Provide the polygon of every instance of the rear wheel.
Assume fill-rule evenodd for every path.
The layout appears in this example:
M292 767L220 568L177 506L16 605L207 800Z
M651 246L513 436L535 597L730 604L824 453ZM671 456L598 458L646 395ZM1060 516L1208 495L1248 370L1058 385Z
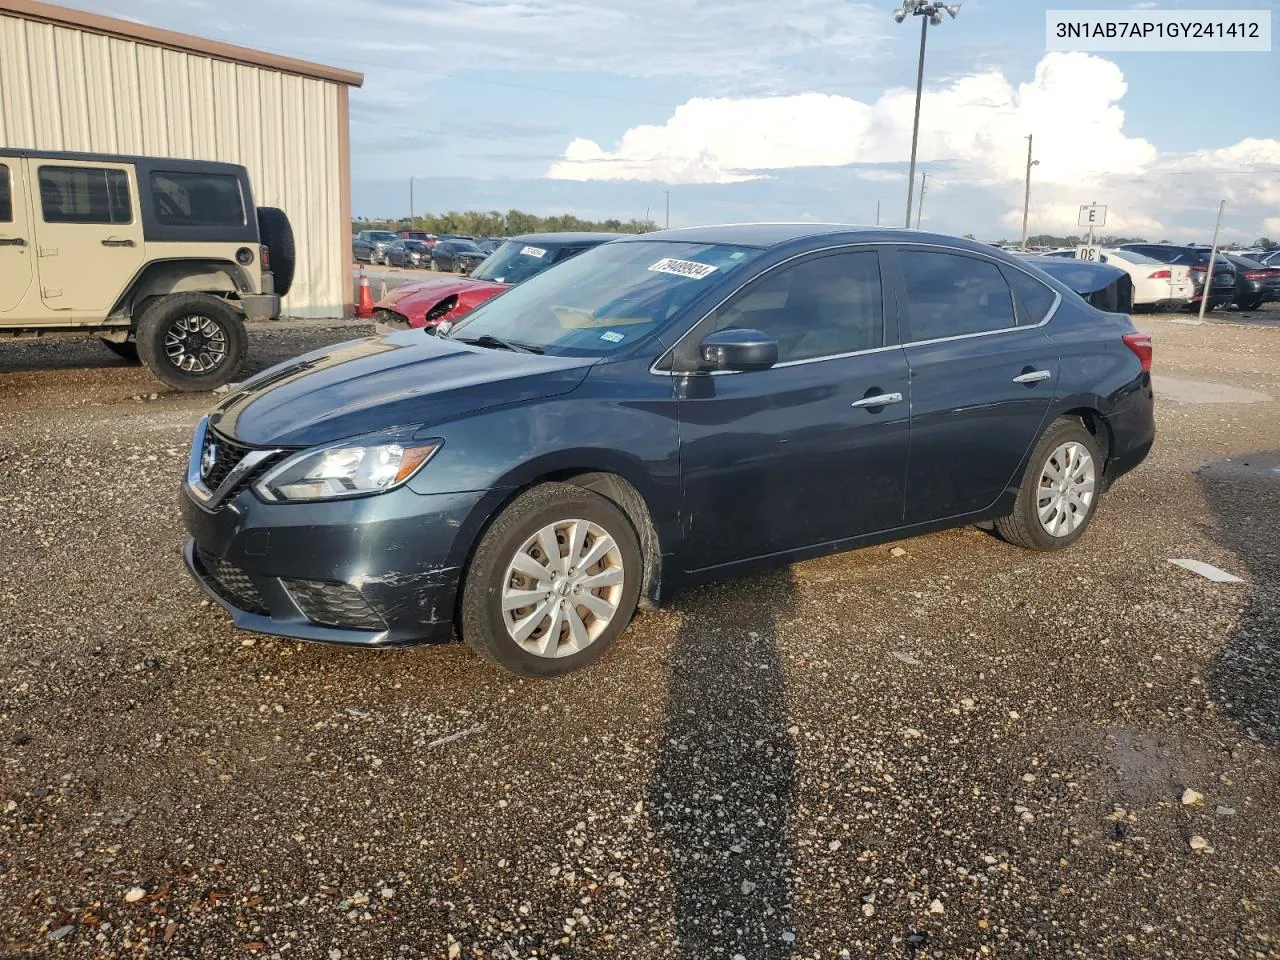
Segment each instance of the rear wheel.
M1063 417L1049 426L1034 449L1011 515L995 520L995 528L1003 539L1028 549L1055 550L1064 548L1075 542L1086 530L1095 512L1100 489L1104 462L1097 442L1079 419Z
M136 337L139 356L155 376L173 389L186 392L210 390L229 382L239 370L247 351L247 335L240 315L224 301L211 295L191 293L161 297L145 309L138 323Z
M553 482L526 491L509 504L484 534L467 571L461 606L462 640L476 652L508 670L524 676L543 677L564 674L594 662L617 640L635 611L642 573L642 560L637 535L625 514L607 498L575 486Z
M1261 296L1242 300L1237 303L1238 308L1242 311L1253 311L1259 309L1264 301Z

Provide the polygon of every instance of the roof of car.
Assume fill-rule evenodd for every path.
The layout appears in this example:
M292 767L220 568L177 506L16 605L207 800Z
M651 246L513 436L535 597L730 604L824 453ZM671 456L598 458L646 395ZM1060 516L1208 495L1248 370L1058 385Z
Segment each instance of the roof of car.
M543 232L523 234L508 238L491 238L499 240L509 239L529 243L564 244L589 243L601 243L619 239L623 234L607 232Z
M800 223L741 223L671 229L624 237L626 241L651 240L723 244L767 248L803 238L856 236L863 241L938 243L986 252L995 249L991 245L950 236L901 228L833 223L804 222Z

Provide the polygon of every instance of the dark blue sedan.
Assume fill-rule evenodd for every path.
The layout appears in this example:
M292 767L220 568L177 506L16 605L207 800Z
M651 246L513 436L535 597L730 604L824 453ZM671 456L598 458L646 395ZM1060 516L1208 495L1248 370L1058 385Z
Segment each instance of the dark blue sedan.
M460 637L473 649L521 675L561 674L597 659L623 632L638 605L659 604L684 585L963 524L986 524L1014 545L1043 550L1066 548L1084 533L1106 488L1147 456L1154 436L1150 341L1124 314L1100 311L1041 269L983 244L917 232L807 225L746 225L666 231L609 242L536 276L485 304L438 337L413 330L328 348L268 370L223 401L197 428L181 499L190 536L185 554L192 573L243 629L303 639L379 647Z

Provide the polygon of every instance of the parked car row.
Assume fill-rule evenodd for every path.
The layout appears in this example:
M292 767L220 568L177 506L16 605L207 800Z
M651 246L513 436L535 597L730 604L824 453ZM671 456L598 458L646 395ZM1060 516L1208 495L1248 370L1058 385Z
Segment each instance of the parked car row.
M500 238L482 237L477 238L452 234L435 235L424 231L402 231L398 233L386 230L364 230L352 238L352 257L355 262L367 262L373 265L389 265L405 267L421 267L450 272L468 273L487 256L499 248L505 240Z
M1122 313L1101 311L1035 264L971 241L923 233L805 224L758 224L676 230L613 239L572 255L537 236L508 241L491 257L502 292L432 337L412 328L324 349L270 369L245 383L197 425L182 497L189 571L243 630L374 648L460 638L475 651L517 674L548 677L584 666L599 658L626 628L638 604L660 604L683 585L964 524L989 524L1008 542L1040 551L1066 548L1085 533L1106 490L1147 455L1154 439L1151 341ZM1117 267L1056 261L1055 267L1088 277L1085 292L1106 290Z

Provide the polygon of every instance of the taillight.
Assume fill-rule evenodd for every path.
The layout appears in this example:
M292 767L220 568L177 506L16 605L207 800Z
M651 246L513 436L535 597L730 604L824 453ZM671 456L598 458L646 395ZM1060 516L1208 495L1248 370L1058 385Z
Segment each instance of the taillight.
M1267 279L1269 275L1268 272L1262 271L1255 271L1251 272L1248 272L1244 274L1245 279L1250 280L1262 280Z
M1152 341L1150 335L1136 332L1123 335L1122 339L1126 346L1139 358L1144 372L1149 372L1152 366L1153 350Z
M1171 271L1168 269L1162 269L1154 272L1150 274L1149 279L1171 279Z
M271 269L270 254L269 246L264 245L260 245L260 262L264 271L268 271Z

